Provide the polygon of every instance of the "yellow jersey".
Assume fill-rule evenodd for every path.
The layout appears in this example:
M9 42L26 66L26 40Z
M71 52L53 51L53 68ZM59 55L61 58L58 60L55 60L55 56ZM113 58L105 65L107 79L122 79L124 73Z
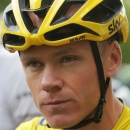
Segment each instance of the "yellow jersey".
M130 108L129 108L125 105L124 104L124 108L122 113L118 121L112 130L130 130Z
M60 129L49 128L47 127L47 123L45 119L46 118L40 117L39 117L32 119L32 120L21 124L16 130L58 130ZM124 108L122 113L118 121L112 130L130 130L130 108L129 108L125 105L124 104Z

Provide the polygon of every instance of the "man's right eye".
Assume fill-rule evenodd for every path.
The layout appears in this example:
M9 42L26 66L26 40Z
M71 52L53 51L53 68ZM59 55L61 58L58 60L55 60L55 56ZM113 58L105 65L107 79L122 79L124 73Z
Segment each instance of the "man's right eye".
M43 66L42 63L41 63L37 61L32 61L28 63L28 66L33 67L31 68L38 67L42 67Z

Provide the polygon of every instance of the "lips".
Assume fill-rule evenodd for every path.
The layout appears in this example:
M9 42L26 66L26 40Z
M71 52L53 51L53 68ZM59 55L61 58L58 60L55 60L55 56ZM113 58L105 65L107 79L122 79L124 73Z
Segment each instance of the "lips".
M71 104L71 100L49 100L51 101L47 101L43 103L43 101L40 105L41 109L46 110L51 110L52 108L52 110L56 109L60 109L64 108L64 109L68 108Z
M42 111L47 110L53 109L57 108L55 109L62 108L60 109L64 108L62 109L71 108L73 103L74 105L76 101L75 100L72 96L65 96L65 95L54 97L56 96L51 95L47 95L43 94L45 95L40 95L39 97L40 101L39 99L40 102L38 104L40 105L38 105Z
M62 101L56 100L54 101L46 101L48 102L41 104L44 105L56 105L65 103L71 101L69 100Z

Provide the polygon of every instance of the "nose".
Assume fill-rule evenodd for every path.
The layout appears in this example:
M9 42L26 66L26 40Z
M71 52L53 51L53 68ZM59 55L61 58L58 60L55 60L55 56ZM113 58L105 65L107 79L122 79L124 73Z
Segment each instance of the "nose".
M45 67L43 74L42 80L41 84L42 90L47 91L55 91L59 90L63 87L63 83L62 79L61 79L59 74L57 70L53 68L49 67Z

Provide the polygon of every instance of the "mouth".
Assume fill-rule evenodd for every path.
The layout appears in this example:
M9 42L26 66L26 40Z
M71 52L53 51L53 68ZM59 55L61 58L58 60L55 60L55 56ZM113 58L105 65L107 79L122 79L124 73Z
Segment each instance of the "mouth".
M44 103L44 105L58 105L63 104L69 102L69 100L65 100L67 101L52 101Z
M70 100L60 101L57 100L53 101L47 101L46 103L42 103L41 106L45 108L53 108L51 109L58 108L63 108L68 106L70 102Z

